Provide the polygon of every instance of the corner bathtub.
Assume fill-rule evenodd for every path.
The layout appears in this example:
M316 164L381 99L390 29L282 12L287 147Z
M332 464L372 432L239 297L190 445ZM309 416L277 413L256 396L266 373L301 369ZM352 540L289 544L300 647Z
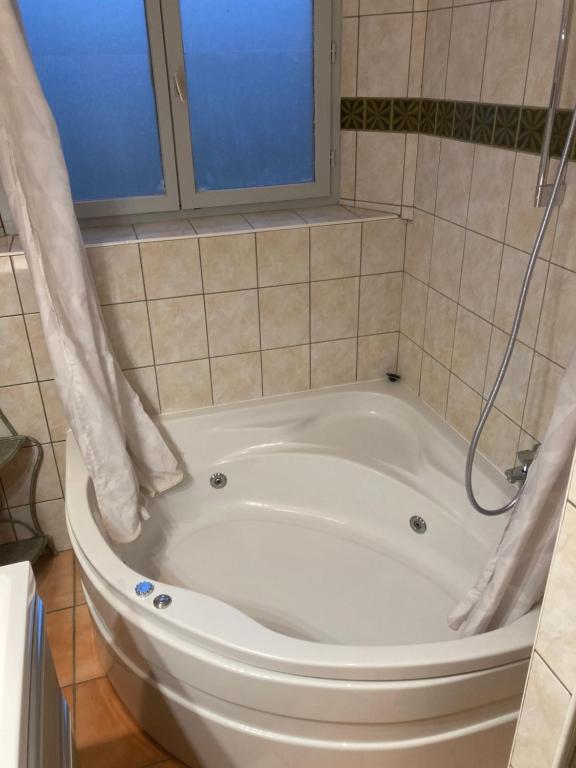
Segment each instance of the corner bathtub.
M105 651L109 677L118 694L143 727L170 752L193 767L216 768L506 768L536 623L536 610L506 628L462 640L446 626L446 615L475 579L501 532L506 519L482 517L471 510L462 487L466 442L400 384L373 382L256 401L162 418L161 425L182 456L189 478L179 487L149 503L150 516L138 541L128 545L112 545L103 532L89 479L74 440L69 435L67 451L67 521L89 606ZM493 467L479 458L476 483L483 500L500 502L510 490ZM134 586L144 578L154 582L153 594L138 598ZM228 478L225 487L213 489L209 478L218 471ZM428 529L419 534L409 524L413 515L423 518ZM160 594L170 595L172 603L161 611L152 602Z

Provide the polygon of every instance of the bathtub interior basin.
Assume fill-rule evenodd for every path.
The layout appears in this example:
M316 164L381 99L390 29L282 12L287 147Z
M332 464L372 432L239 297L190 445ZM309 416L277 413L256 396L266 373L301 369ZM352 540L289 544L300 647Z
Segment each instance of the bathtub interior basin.
M462 483L465 441L399 386L379 383L269 400L238 407L228 407L162 420L169 439L179 448L188 477L179 487L147 504L150 515L139 540L129 545L110 545L128 567L152 580L215 598L275 633L307 642L347 646L401 646L452 640L457 636L447 625L447 614L472 585L502 532L506 517L488 518L475 514L466 500ZM481 457L477 463L476 486L486 503L500 503L511 491L498 472ZM226 486L214 488L210 481L215 472L225 475Z

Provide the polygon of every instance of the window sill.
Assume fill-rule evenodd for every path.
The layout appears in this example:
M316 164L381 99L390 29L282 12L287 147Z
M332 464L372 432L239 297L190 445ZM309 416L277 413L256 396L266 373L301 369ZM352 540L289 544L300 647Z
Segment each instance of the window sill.
M263 232L269 230L278 230L391 219L399 219L396 213L342 205L245 214L224 215L190 219L183 219L131 225L81 228L86 247L189 238L195 238ZM18 236L0 237L0 255L19 254L23 253Z

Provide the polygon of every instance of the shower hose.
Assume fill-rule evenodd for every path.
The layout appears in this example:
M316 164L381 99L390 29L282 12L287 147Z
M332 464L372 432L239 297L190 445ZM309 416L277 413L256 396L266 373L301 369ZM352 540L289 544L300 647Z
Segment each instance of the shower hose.
M513 498L501 507L494 509L485 508L478 501L473 490L472 475L474 460L480 438L504 379L512 356L524 310L531 281L544 238L550 222L554 206L565 175L565 171L576 130L576 107L573 112L566 141L552 187L549 201L545 209L530 257L522 285L509 339L502 362L489 395L482 409L478 423L474 431L468 450L465 472L465 485L468 498L474 509L482 514L490 516L502 514L512 509L517 503L521 495L523 488L521 487Z

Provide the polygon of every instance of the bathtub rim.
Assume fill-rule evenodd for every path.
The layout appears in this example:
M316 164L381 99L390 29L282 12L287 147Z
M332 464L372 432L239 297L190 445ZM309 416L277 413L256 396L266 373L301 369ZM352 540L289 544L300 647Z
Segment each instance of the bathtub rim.
M109 545L93 517L88 498L89 478L75 440L69 430L67 435L66 458L66 523L74 549L82 555L116 597L121 599L136 621L139 617L158 622L208 651L261 669L298 675L338 680L395 681L448 676L485 670L530 658L540 610L539 606L508 626L476 636L430 643L390 646L353 646L324 644L289 637L267 628L232 606L201 593L155 580L154 595L143 599L136 596L133 586L146 577L125 564ZM246 402L169 414L158 418L159 423L231 410L304 397L316 397L340 391L383 391L381 380L273 397ZM429 413L430 409L403 388L395 385L391 393L387 386L385 392ZM170 594L174 600L169 610L160 612L153 607L153 597L162 593Z

